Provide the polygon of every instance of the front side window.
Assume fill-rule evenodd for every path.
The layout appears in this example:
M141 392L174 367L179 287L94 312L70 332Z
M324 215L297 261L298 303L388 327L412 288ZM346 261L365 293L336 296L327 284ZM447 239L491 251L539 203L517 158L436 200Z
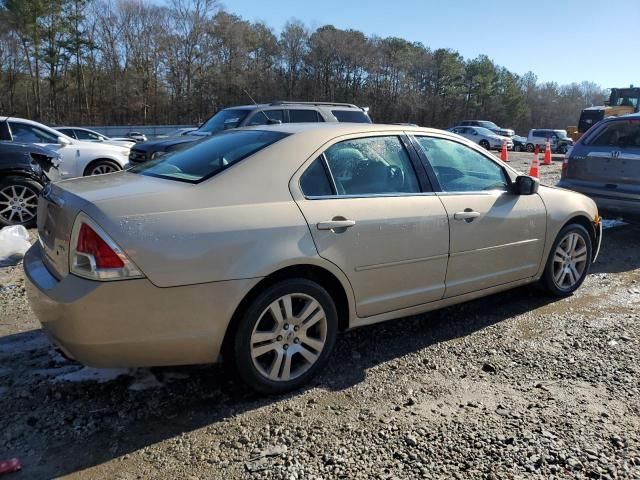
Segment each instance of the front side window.
M498 190L507 190L508 182L506 175L502 168L492 161L473 149L469 147L450 140L423 136L415 138L425 155L428 162L433 169L443 191L448 192L464 192Z
M640 148L640 120L631 120L629 121L614 121L606 124L588 140L588 145L602 147L631 148Z
M248 131L237 130L223 133L197 142L190 143L188 148L183 149L167 154L149 162L139 164L128 170L131 172L156 177L193 183L198 183L211 177L228 167L252 155L287 136L287 134L279 132L252 130Z
M284 110L263 110L255 113L249 120L250 121L246 124L250 126L261 125L265 125L270 123L270 121L277 121L284 122Z
M9 122L14 142L27 143L48 143L53 144L58 142L57 136L35 126L13 122Z
M376 194L415 193L420 191L418 181L409 157L399 138L395 136L371 137L344 141L335 144L325 151L328 166L336 187L338 195L359 195Z

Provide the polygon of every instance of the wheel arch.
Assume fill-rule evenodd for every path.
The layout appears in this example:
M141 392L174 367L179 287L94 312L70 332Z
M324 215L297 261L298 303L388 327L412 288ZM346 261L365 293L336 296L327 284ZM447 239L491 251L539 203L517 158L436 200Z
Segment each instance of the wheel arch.
M227 327L222 344L222 352L223 358L228 358L236 327L241 320L243 314L254 299L267 288L281 281L294 278L302 278L314 281L325 288L334 301L337 310L339 331L347 330L350 325L352 307L348 291L343 282L331 271L321 266L310 264L297 264L278 269L260 280L244 297L236 308Z
M83 170L83 176L87 176L89 171L96 165L99 163L103 162L107 162L115 165L119 170L123 170L123 166L116 160L111 158L105 157L100 157L102 158L97 158L91 161L87 164Z

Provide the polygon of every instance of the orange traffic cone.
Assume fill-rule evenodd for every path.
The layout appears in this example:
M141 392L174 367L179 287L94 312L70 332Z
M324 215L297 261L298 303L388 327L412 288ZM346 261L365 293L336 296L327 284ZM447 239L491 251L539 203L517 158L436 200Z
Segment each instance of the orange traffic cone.
M537 144L535 147L533 160L530 168L529 175L530 176L534 177L539 178L539 147Z
M501 153L501 157L500 157L503 162L509 162L508 155L507 145L507 141L503 139Z
M545 146L544 161L544 165L551 165L551 149L550 140L551 139L547 138Z

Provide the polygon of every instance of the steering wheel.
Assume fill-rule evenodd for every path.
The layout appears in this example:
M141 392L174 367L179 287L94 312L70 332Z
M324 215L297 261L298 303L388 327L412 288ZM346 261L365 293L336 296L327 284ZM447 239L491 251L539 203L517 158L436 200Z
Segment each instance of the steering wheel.
M400 167L393 165L387 165L387 172L389 183L394 186L398 190L404 187L404 171Z

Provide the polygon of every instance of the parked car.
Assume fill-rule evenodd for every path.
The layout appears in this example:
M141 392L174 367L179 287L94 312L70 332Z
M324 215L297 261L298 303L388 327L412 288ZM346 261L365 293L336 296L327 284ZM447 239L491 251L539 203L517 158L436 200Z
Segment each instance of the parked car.
M128 163L129 149L122 147L100 143L80 141L72 138L54 129L40 123L24 119L17 118L0 117L0 140L9 141L20 143L33 144L52 149L60 155L61 161L59 168L61 178L67 178L108 173L123 169Z
M147 137L144 133L138 132L129 132L126 137L133 140L137 143L141 142L145 142L149 139Z
M507 149L512 150L514 146L513 141L508 137L498 135L488 129L481 127L454 127L447 130L462 136L478 144L488 150L502 150L503 141L507 143Z
M514 146L514 151L518 152L522 152L526 151L526 149L527 137L517 136L519 135L515 135L510 138L513 142Z
M188 135L192 132L197 130L199 128L197 127L182 127L184 128L179 128L168 133L167 134L157 135L156 138L166 138L177 137L181 136Z
M359 123L372 123L367 109L344 103L310 102L293 102L277 101L267 104L238 106L224 109L212 116L197 129L186 136L148 142L133 147L130 154L130 162L135 163L140 163L157 157L174 150L184 148L184 144L219 133L226 130L243 126L249 126L288 123L329 123L336 122Z
M384 125L281 125L230 130L173 154L112 175L65 181L44 188L40 208L49 214L38 219L39 242L28 251L24 263L29 302L51 339L69 356L94 367L212 363L222 358L235 364L240 378L260 392L280 392L300 387L326 365L338 331L412 315L538 281L555 295L568 296L581 285L599 248L601 231L596 204L584 195L539 185L537 178L523 176L475 144L456 135L433 129Z
M37 210L37 197L45 184L59 179L58 170L60 158L56 152L39 146L2 141L0 145L0 227L12 225L22 225L26 227L31 227L35 225Z
M129 148L137 142L135 140L128 138L111 138L98 132L86 128L74 127L55 127L56 130L74 139L84 141L97 142Z
M485 120L465 120L459 123L455 126L465 126L480 127L485 128L500 136L512 137L515 133L515 131L511 129L502 128L498 126L493 122Z
M540 151L545 151L547 138L548 140L549 138L552 152L562 154L566 153L573 144L573 140L568 136L566 130L540 129L531 129L527 138L527 151L533 152L537 144L539 147Z
M600 122L581 137L565 157L560 180L558 186L580 192L594 199L605 216L616 218L620 217L628 221L636 222L640 221L640 113L618 117L611 117Z

